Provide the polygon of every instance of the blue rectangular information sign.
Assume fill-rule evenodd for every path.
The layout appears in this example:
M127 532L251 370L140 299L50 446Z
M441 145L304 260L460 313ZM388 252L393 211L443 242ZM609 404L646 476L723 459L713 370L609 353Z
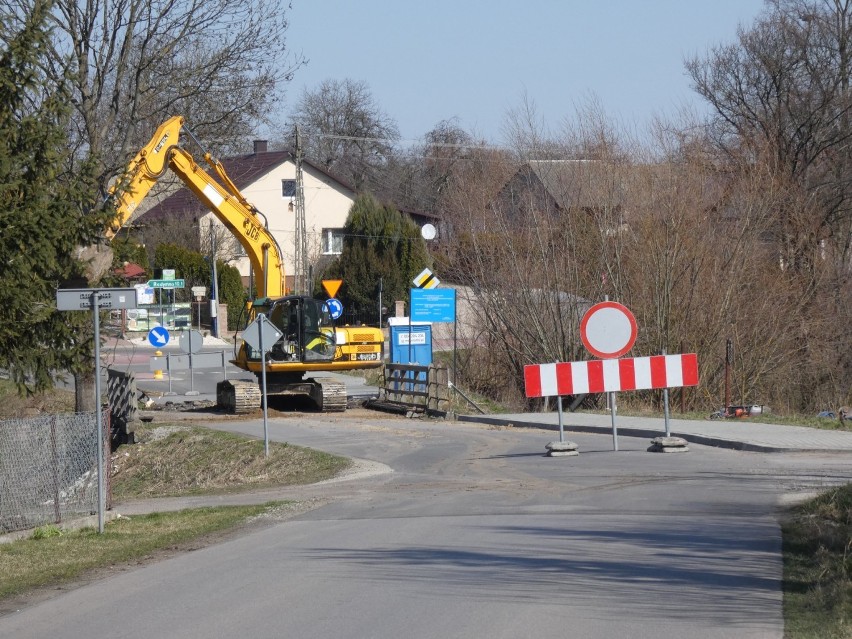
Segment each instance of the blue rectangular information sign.
M433 289L411 288L411 321L416 322L454 322L456 309L456 289Z

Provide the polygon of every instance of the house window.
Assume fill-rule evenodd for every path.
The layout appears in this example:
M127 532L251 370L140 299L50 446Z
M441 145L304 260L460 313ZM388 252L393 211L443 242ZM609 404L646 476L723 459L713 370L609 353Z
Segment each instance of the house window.
M322 250L323 254L342 254L344 232L343 229L322 229Z
M286 198L294 198L296 195L296 180L290 180L286 179L282 181L282 196Z

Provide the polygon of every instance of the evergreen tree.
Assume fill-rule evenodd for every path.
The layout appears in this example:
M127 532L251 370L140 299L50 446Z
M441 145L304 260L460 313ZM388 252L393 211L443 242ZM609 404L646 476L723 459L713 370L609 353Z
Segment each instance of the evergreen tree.
M174 269L178 278L187 280L185 289L175 291L177 300L186 301L190 299L190 291L192 286L205 286L209 293L211 289L212 271L209 262L203 254L174 244L159 244L155 250L155 267ZM221 260L217 260L217 301L228 305L228 326L232 329L236 329L241 319L244 325L246 317L243 311L248 298L238 270Z
M217 266L218 285L217 292L218 299L227 305L228 324L229 330L240 330L244 328L247 322L246 304L249 299L241 278L239 271L236 267L231 266L218 259Z
M380 205L371 195L360 195L352 205L344 230L343 248L340 258L327 270L325 277L341 278L344 283L339 296L346 308L357 313L375 309L378 297L378 286L381 277L383 288L383 300L407 300L411 281L430 261L425 242L416 223L392 207Z
M0 265L0 366L7 369L22 391L43 390L53 385L52 375L59 370L81 375L86 367L93 370L91 316L87 313L60 313L55 310L55 291L61 283L83 276L83 266L74 257L76 246L90 244L105 226L105 213L96 209L88 194L96 193L90 164L77 162L70 154L67 138L70 100L67 85L47 81L41 71L51 37L46 24L51 4L36 0L21 31L6 40L0 54Z
M185 289L176 291L178 301L190 301L190 287L197 286L205 286L209 288L212 275L210 266L202 254L178 245L165 243L157 246L155 250L154 265L155 269L174 269L177 278L185 280L186 284Z

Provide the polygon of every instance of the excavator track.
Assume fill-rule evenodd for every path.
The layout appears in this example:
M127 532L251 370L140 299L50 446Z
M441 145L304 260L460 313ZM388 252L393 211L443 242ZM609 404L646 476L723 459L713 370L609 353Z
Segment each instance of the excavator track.
M267 389L270 396L308 396L321 412L344 412L347 407L346 384L330 378L316 378L288 384L268 384ZM256 382L237 380L225 380L217 384L217 407L231 413L244 414L255 412L261 409L262 395L260 387Z
M313 382L311 392L311 397L322 412L342 412L346 410L347 406L347 400L346 387L345 383L337 381L331 378L314 378L308 381Z
M217 384L217 407L236 414L247 414L260 410L261 406L262 394L260 388L256 382L237 380L225 380Z

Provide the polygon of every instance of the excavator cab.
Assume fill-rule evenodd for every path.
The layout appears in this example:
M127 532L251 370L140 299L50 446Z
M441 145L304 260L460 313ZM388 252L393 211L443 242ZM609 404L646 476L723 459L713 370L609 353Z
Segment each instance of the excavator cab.
M273 301L268 309L267 318L283 333L282 337L272 348L268 356L269 360L275 362L290 362L315 363L330 362L334 360L336 349L335 326L325 303L308 297L290 296ZM249 353L248 359L260 359L260 353Z

